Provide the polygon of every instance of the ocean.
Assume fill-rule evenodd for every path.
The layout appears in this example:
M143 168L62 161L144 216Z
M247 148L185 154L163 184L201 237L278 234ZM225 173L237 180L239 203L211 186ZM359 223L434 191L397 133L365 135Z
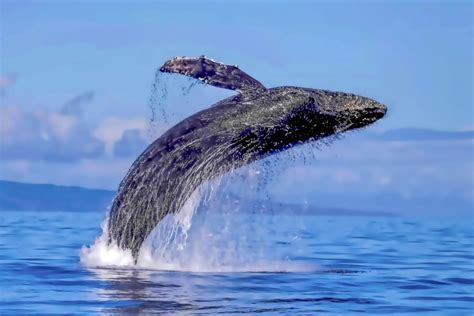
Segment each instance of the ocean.
M102 314L106 315L155 314L201 314L332 315L370 314L393 315L474 315L474 232L471 218L452 220L445 218L411 218L391 216L339 216L268 212L242 212L225 215L196 213L187 224L186 234L177 233L174 241L149 243L152 250L139 267L114 265L94 266L90 246L101 233L100 225L106 214L99 212L19 212L7 211L1 213L0 232L0 314L5 315L19 315Z

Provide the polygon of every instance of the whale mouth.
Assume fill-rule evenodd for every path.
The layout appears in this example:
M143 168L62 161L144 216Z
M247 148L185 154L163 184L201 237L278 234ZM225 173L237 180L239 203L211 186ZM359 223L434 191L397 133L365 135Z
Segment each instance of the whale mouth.
M350 129L359 128L364 127L373 123L382 118L386 115L387 111L387 107L384 105L380 104L375 107L367 108L363 110L356 114L356 119L352 120L352 125L351 123Z
M387 112L387 108L383 105L380 104L375 107L366 108L350 114L343 114L338 117L339 124L336 125L335 132L340 133L350 130L362 128L366 127L371 124L384 117Z
M381 107L371 108L367 110L366 109L366 113L362 119L364 121L370 123L374 122L382 118L386 115L387 111L387 107L383 105L379 106Z

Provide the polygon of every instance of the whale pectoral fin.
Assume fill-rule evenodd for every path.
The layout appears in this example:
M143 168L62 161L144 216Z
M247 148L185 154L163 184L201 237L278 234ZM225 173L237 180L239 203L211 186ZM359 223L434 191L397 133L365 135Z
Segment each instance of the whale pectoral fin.
M244 72L240 70L237 66L221 64L203 56L202 56L197 58L187 57L176 57L171 59L164 63L160 70L161 72L172 73L176 73L192 77L204 82L207 84L226 89L235 90L241 93L257 90L264 90L265 88L261 83Z

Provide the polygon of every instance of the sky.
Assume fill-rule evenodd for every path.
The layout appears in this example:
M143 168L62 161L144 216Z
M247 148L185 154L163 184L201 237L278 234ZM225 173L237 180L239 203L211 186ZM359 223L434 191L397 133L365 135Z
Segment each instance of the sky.
M268 87L291 85L350 92L373 98L390 108L387 117L370 128L355 134L320 150L310 164L293 157L297 151L302 156L313 149L304 148L282 155L286 162L273 178L270 195L284 199L329 204L344 192L349 201L365 198L385 205L393 194L400 201L442 201L437 205L458 205L463 211L473 206L473 135L474 125L473 78L473 3L469 1L203 1L42 1L2 0L1 5L0 40L0 159L0 179L115 189L132 162L153 138L179 120L233 93L211 87L196 87L185 99L171 98L166 110L174 115L169 122L157 120L151 128L149 100L156 69L166 60L175 56L206 56L228 64L235 64Z

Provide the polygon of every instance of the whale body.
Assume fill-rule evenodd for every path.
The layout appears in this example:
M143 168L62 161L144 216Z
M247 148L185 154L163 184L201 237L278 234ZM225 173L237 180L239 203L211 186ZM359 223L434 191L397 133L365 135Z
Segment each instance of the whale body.
M267 89L259 82L235 66L222 64L202 56L197 58L177 57L169 60L160 68L161 72L182 74L197 79L214 86L237 91L236 95L227 98L206 109L194 114L175 125L152 143L135 161L121 183L110 210L108 226L109 243L113 243L125 250L129 248L136 261L141 245L154 228L167 214L178 212L194 191L204 182L229 171L303 143L317 140L353 129L366 126L383 117L388 109L384 105L372 99L348 93L287 86Z

